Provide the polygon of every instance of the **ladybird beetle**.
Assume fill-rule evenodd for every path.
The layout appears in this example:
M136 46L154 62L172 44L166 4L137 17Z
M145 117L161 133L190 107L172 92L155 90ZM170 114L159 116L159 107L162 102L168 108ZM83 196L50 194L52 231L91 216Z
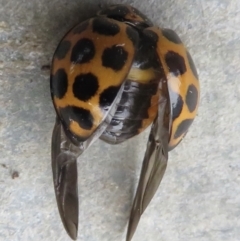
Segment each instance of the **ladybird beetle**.
M56 114L56 121L52 136L52 165L54 185L59 212L64 226L72 240L77 238L78 222L78 208L77 159L95 140L100 139L110 144L117 144L127 140L137 135L152 125L143 162L140 178L129 221L126 240L130 241L135 231L141 216L154 195L163 177L167 166L168 152L176 147L186 134L196 115L199 103L199 87L198 74L190 54L176 33L169 29L159 29L143 14L135 8L127 5L116 4L100 11L93 17L72 28L62 39L56 49L52 61L50 83L51 95Z

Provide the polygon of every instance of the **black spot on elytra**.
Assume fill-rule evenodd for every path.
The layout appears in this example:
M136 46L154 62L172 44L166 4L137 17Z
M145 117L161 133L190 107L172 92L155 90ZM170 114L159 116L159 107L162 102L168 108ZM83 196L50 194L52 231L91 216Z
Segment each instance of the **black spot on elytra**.
M93 20L92 27L93 32L97 32L99 34L109 36L113 36L120 32L120 27L116 24L104 17L98 17Z
M147 29L143 31L145 32L144 33L150 40L151 38L151 41L154 47L155 46L156 46L157 43L159 38L157 34L151 30Z
M129 26L126 28L126 32L129 38L132 42L135 47L138 43L139 39L139 37L138 32L133 28Z
M172 30L170 29L162 29L162 33L165 38L166 38L170 41L176 44L181 44L182 42L178 35Z
M63 40L58 46L55 52L55 57L59 59L60 60L64 58L65 58L65 57L70 49L71 47L71 43L69 41L65 40Z
M86 73L88 74L83 74L76 76L73 86L73 92L75 97L82 101L87 101L96 94L97 91L99 87L98 82L98 78L94 75L91 73Z
M185 61L183 57L177 53L173 51L168 51L165 56L165 60L170 72L172 72L175 76L182 75L186 72L186 68Z
M198 80L198 74L193 60L189 52L187 50L187 56L190 67L196 79Z
M56 75L51 75L51 91L53 95L60 99L64 97L65 93L67 92L68 84L68 80L67 75L64 69L60 69L54 74Z
M192 112L196 109L198 101L198 92L197 88L193 85L190 85L188 88L186 98L185 100L188 108L190 112Z
M122 69L125 64L127 60L128 55L127 50L126 52L122 46L119 46L115 45L110 48L106 48L103 53L102 58L102 65L105 67L113 69L114 71L118 71Z
M193 120L194 119L186 119L184 120L179 124L175 133L174 132L174 137L175 139L180 137L181 136L185 133L186 133L191 124L192 124Z
M79 107L72 106L68 106L64 108L60 108L59 111L61 117L66 125L69 127L72 120L78 123L81 128L87 130L91 130L91 127L92 129L94 119L90 111L86 109Z
M182 98L178 93L174 92L171 91L170 94L171 103L172 107L172 119L173 121L181 114L184 103Z
M119 86L110 86L110 87L104 90L100 95L99 103L100 101L100 106L103 110L107 111L113 102L117 95L120 88Z
M86 30L89 25L89 20L87 20L79 24L75 27L74 28L72 32L74 33L72 34L79 34Z
M84 38L82 39L80 39L74 46L72 50L71 59L71 61L75 63L76 64L80 64L89 62L94 56L95 54L95 48L93 43L90 39Z

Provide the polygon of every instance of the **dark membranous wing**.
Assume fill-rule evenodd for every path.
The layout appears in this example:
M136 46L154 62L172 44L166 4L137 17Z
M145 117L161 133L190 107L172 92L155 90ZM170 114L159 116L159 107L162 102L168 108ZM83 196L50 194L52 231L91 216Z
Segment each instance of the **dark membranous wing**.
M132 209L128 226L127 236L126 240L129 241L131 240L134 233L140 220L141 216L147 207L157 190L164 175L167 166L168 154L169 127L170 113L170 104L169 97L161 97L158 110L158 114L152 125L143 162L140 178Z
M52 135L52 166L53 178L55 194L61 219L64 226L67 232L71 238L75 240L77 238L78 226L78 185L77 162L78 157L94 142L100 137L110 123L113 116L115 112L123 91L124 84L122 84L115 98L110 107L104 120L98 127L96 131L84 142L79 143L75 145L73 143L66 135L61 123L57 116L56 121Z
M60 122L57 118L56 121L52 136L52 166L55 194L61 219L64 226L67 232L71 238L75 240L77 238L78 220L78 189L77 180L78 182L77 173L77 158L79 153L74 151L74 147L66 137ZM71 147L73 148L71 151Z

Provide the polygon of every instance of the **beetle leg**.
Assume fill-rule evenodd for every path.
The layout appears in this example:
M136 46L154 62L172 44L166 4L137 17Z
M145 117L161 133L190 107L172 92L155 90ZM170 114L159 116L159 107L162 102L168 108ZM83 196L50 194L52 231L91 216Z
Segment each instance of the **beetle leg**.
M141 216L147 207L157 190L164 175L167 166L168 154L169 127L170 102L169 97L161 97L158 110L158 114L153 123L151 129L143 162L140 178L132 209L129 221L126 241L130 241L135 231L140 220Z

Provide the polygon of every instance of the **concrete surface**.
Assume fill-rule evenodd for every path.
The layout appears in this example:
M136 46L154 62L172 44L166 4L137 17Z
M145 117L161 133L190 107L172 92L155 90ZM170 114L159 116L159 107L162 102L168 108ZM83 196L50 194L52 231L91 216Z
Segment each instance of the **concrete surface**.
M201 85L201 103L198 116L184 141L170 154L168 168L160 189L144 215L132 241L152 241L156 240L167 241L240 241L240 150L239 145L240 123L240 1L236 0L155 0L143 1L132 0L120 2L131 4L143 11L158 25L174 29L181 37L191 52L199 72ZM0 241L57 241L70 240L62 226L58 213L53 190L50 160L50 144L51 134L54 123L54 113L49 92L49 70L40 67L49 64L57 43L69 28L94 13L100 4L111 3L120 1L40 0L0 0L0 185ZM113 147L98 141L85 153L79 163L79 182L80 208L79 241L124 241L127 221L145 147L147 132L121 145Z

